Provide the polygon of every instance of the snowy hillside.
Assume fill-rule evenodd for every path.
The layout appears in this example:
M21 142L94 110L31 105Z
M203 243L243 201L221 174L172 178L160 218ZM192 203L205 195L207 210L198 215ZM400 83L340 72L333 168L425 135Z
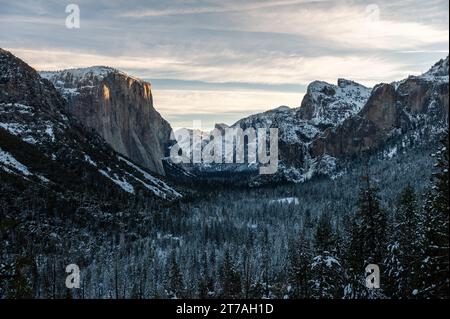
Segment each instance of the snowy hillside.
M56 91L50 82L42 80L36 71L8 52L1 50L0 55L0 78L8 83L7 89L0 92L0 130L4 137L0 141L0 146L2 150L2 171L7 172L22 173L26 170L17 170L17 167L26 167L24 162L19 166L20 161L15 159L14 151L22 153L29 149L40 153L39 158L45 163L37 163L29 162L33 167L30 171L44 177L40 182L57 184L62 182L60 177L53 178L54 170L50 171L51 167L58 166L62 171L64 166L79 172L76 177L81 185L97 180L132 195L144 195L169 200L181 197L180 193L165 183L123 157L119 157L113 149L98 135L85 129L77 120L70 115L65 113L65 102ZM105 69L95 69L83 74L101 74ZM18 138L23 144L8 136L8 134ZM62 188L69 188L69 185L58 185ZM15 77L10 70L14 70Z

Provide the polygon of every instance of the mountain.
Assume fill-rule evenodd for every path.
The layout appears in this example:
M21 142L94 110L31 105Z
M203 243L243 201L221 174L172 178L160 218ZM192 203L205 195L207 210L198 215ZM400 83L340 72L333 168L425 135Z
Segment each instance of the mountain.
M370 95L371 89L352 81L344 79L339 79L337 85L333 85L325 82L315 81L308 86L307 93L303 99L300 108L296 109L299 118L317 126L334 126L343 122L344 120L360 111L367 101Z
M0 49L0 164L1 186L14 188L18 185L25 188L31 185L62 197L72 194L90 194L90 196L99 198L110 197L132 198L136 196L147 199L162 201L180 198L181 194L158 177L154 176L127 157L113 150L103 138L91 130L87 130L74 116L66 112L68 108L67 103L50 82L38 74L34 69L7 51Z
M283 106L239 120L230 128L277 128L279 133L279 168L276 174L268 176L258 176L256 167L246 164L225 165L221 164L183 165L184 169L195 174L201 173L206 177L219 174L230 179L238 172L252 175L250 184L286 181L301 182L319 174L331 176L338 174L339 166L353 156L390 149L400 150L415 145L424 145L437 141L440 135L448 126L448 57L437 63L427 72L419 76L411 76L401 81L388 84L380 84L371 89L350 80L339 79L336 85L320 81L313 82L309 85L300 107L294 108Z
M67 102L67 111L75 116L86 126L93 129L99 134L118 152L125 155L138 164L160 175L165 175L161 159L165 156L169 146L171 127L154 108L150 83L130 76L118 70L108 67L99 66L90 68L72 69L55 72L39 72L42 77L51 81Z
M245 130L249 128L277 128L279 137L279 155L280 161L278 173L274 175L265 177L256 176L252 183L259 184L261 179L272 182L277 182L285 180L294 181L300 181L310 177L311 167L322 166L322 171L334 168L334 163L328 163L329 157L313 159L310 154L309 146L325 129L338 126L347 118L358 113L370 97L371 89L350 80L339 79L337 85L319 81L312 82L309 86L300 107L296 108L290 108L286 106L281 106L272 110L250 116L240 120L231 126L231 128L241 128ZM248 176L257 174L258 165L238 164L217 164L197 165L183 165L183 168L193 174L204 176L210 179L212 175L226 176L232 180L236 174ZM217 129L224 125L216 126Z
M411 76L399 82L388 84L379 84L374 88L368 101L358 114L349 118L337 127L326 130L311 145L312 156L318 156L326 154L338 158L350 156L382 147L389 141L401 141L401 146L424 143L434 140L448 125L449 103L449 93L448 56L447 59L439 61L427 72L419 76Z

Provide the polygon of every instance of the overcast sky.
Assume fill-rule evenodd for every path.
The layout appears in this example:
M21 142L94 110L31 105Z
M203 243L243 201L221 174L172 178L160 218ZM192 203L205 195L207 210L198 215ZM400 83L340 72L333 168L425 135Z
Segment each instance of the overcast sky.
M382 82L389 82L426 71L432 64L449 54L449 0L313 1L301 0L255 1L220 0L148 1L129 0L123 1L102 0L98 1L20 1L0 0L0 46L11 51L39 70L49 70L96 65L106 65L118 68L132 75L152 82L155 107L175 127L192 125L192 120L202 120L204 128L209 128L216 122L233 123L241 117L283 105L298 107L308 84L315 79L334 83L341 76L369 86ZM65 28L66 6L71 3L79 4L81 16L81 29Z

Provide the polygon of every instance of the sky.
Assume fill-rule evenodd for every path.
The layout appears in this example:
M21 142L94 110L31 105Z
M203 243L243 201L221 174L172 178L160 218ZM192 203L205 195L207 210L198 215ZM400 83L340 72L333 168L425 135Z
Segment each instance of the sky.
M203 129L210 129L216 123L232 124L243 117L284 105L298 108L309 83L317 79L335 84L338 78L348 78L370 87L381 82L390 82L424 72L438 60L447 56L449 49L449 0L381 0L377 1L339 0L329 1L315 0L205 0L161 1L121 0L79 1L48 0L20 1L0 0L0 47L9 50L38 70L56 70L97 65L111 66L151 82L155 108L176 128L192 126L192 120L201 120ZM66 28L66 5L78 4L80 11L80 28Z

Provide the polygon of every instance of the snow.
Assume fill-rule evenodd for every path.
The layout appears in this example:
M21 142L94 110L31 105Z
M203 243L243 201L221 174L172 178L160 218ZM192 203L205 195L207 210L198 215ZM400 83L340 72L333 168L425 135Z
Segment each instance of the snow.
M50 180L43 176L39 175L36 176L42 181L46 183L49 183L50 181Z
M16 136L30 131L23 125L19 123L14 123L14 122L12 123L0 123L0 127L6 130L13 135L17 135Z
M80 94L80 90L87 89L94 89L97 83L103 80L107 76L112 73L119 74L138 82L142 82L142 81L114 68L105 66L92 66L93 67L67 69L59 71L43 71L39 72L40 76L52 82L62 95L66 98Z
M434 65L430 68L430 70L425 73L421 76L419 77L434 80L439 80L439 77L440 78L447 81L448 83L449 73L449 58L447 55L447 58L439 61Z
M127 175L133 178L137 181L141 183L141 184L149 190L153 192L156 195L160 197L164 198L167 196L156 187L150 185L146 183L140 179L136 177L131 174L127 173Z
M53 126L48 124L46 126L45 132L51 139L53 143L55 140L55 136L53 130Z
M330 124L335 125L343 122L346 118L359 112L364 106L368 100L371 94L371 89L349 80L339 79L337 85L330 84L326 82L318 81L312 82L308 87L307 93L314 106L314 111L312 115L311 123L316 125L323 124Z
M10 172L11 172L11 168L17 171L26 176L29 176L34 174L30 173L27 167L18 161L9 153L5 151L3 151L0 147L0 164L6 168L5 171Z
M120 156L119 155L118 159L125 162L127 165L133 168L144 176L145 179L157 187L151 186L145 182L144 182L136 177L132 176L137 180L140 181L145 186L149 189L153 191L156 195L161 196L162 196L159 189L163 189L161 190L166 193L170 193L176 197L182 197L182 195L161 180L154 177L128 160Z
M39 72L40 76L48 80L53 81L55 78L66 75L71 75L74 79L74 83L78 79L86 78L91 77L96 77L102 79L110 73L118 71L114 68L103 66L92 66L93 67L67 69L60 71L45 71ZM55 83L62 84L64 83L60 80L55 80Z
M385 157L386 157L390 159L396 155L398 150L397 147L398 146L395 146L389 149L385 152Z
M89 155L85 154L84 157L85 161L86 161L90 164L95 167L97 167L97 164L93 161Z
M18 103L0 103L0 113L7 113L16 112L22 114L31 114L32 116L33 107L26 105Z
M312 266L313 268L318 266L322 264L324 264L329 268L330 268L334 265L336 265L340 266L340 265L339 261L335 258L331 256L324 256L320 255L313 258Z
M426 72L420 75L416 76L410 76L409 78L432 82L437 83L448 83L449 81L449 58L447 55L447 58L439 61ZM402 80L404 81L397 82L396 88L402 83L403 83L407 80Z
M348 118L360 112L370 97L372 90L355 82L339 78L336 85L321 81L312 82L308 87L306 100L307 104L302 107L308 108L308 113L301 107L291 109L284 106L268 111L250 116L235 123L232 128L240 127L244 129L251 128L278 128L279 140L296 148L305 150L305 156L308 156L308 149L312 142L328 128L336 127ZM311 179L318 172L328 175L336 169L337 159L325 154L319 159L307 158L303 167L296 167L279 164L279 171L290 181L298 183Z
M111 177L106 171L99 169L98 171L103 175L108 178L123 189L125 191L129 193L134 194L134 187L130 184L124 179L122 177L121 179L116 175L118 174L114 174L114 177ZM109 167L108 170L110 171Z
M78 95L81 93L79 93L77 88L70 88L56 87L61 90L62 95L65 97L70 96Z
M45 123L45 128L41 130L37 128L30 128L30 126L19 123L13 122L6 123L4 122L0 122L0 127L6 130L11 134L19 137L25 142L32 144L37 144L40 140L46 136L50 137L51 141L55 142L56 139L54 133L53 124L49 121ZM40 133L46 134L42 135L36 136Z

